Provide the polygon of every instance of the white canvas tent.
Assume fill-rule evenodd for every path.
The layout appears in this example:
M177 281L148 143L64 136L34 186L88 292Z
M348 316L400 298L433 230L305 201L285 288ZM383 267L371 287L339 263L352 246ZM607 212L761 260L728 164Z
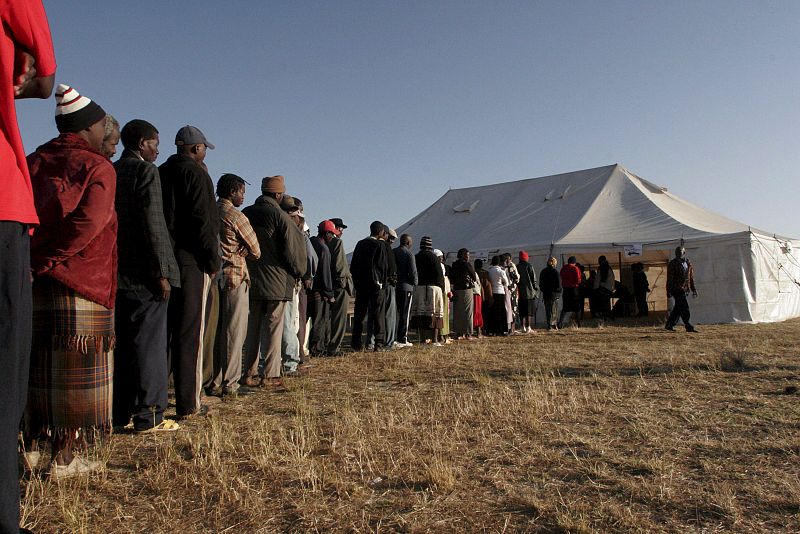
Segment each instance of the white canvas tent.
M459 248L466 247L477 257L487 257L500 252L528 251L535 269L542 269L549 254L560 258L575 254L583 265L596 265L598 255L605 254L618 273L638 260L648 266L648 278L656 290L652 295L653 305L661 297L661 310L667 305L664 293L665 267L676 246L683 243L693 264L700 297L691 303L693 320L702 323L778 321L800 316L800 261L796 241L753 229L744 224L713 213L673 195L664 188L640 178L619 164L539 178L450 190L424 211L397 229L398 233L409 233L418 241L424 234L432 237L434 245L452 257Z

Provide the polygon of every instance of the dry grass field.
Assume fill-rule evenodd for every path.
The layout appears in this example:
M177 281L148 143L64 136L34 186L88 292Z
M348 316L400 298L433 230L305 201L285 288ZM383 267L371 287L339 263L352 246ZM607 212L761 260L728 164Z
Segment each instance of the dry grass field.
M800 320L777 324L701 326L700 334L672 333L654 325L594 327L454 344L441 348L416 347L393 352L318 359L306 376L287 381L288 392L265 392L215 406L210 417L189 421L175 435L115 435L97 453L108 462L104 474L67 481L51 481L37 473L22 480L24 525L38 532L446 532L799 532L800 524L800 397L791 387L800 385Z

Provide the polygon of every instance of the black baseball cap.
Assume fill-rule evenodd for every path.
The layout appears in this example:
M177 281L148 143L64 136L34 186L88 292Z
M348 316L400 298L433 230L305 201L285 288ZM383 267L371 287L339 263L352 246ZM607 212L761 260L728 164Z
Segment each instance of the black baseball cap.
M341 218L332 218L330 219L329 219L337 228L341 228L346 229L347 227L343 222Z

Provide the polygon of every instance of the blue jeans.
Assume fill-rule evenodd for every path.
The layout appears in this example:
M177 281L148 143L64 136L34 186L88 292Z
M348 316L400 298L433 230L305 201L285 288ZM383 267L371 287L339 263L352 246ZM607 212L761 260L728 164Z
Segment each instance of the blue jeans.
M283 329L281 345L282 351L282 360L284 372L292 372L296 371L300 363L300 345L295 326L299 312L298 305L298 294L296 289L293 300L287 301L284 311Z

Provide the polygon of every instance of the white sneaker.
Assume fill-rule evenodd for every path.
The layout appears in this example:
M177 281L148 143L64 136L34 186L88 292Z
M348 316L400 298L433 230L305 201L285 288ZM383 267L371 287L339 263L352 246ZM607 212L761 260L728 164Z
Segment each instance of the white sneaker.
M55 479L62 479L95 472L103 471L103 466L100 462L87 460L76 455L70 464L66 465L60 465L54 462L50 467L49 476Z
M27 451L23 452L23 464L27 470L33 471L37 468L41 457L40 451L36 450L34 451Z
M415 345L412 343L407 341L407 342L404 343L404 347L412 347Z
M433 343L433 346L436 347L442 347L443 345L443 344L439 342L437 342Z

